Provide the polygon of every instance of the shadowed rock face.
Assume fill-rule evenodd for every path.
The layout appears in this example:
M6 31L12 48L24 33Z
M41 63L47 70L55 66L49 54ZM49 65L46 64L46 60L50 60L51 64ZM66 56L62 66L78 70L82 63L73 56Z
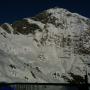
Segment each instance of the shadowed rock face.
M0 26L8 33L11 33L11 31L8 27L7 24L4 24Z
M63 29L63 27L61 23L57 23L54 21L59 20L55 17L52 17L52 13L47 13L47 11L45 11L39 14L34 17L31 18L36 21L40 21L45 24L50 23L56 26L60 26L61 25Z
M39 26L35 24L31 24L26 21L28 20L23 20L25 19L18 21L16 21L16 22L12 24L13 29L14 27L14 32L17 32L22 34L27 35L31 33L34 34L35 32L35 30L39 29L40 30Z
M15 22L11 24L6 23L1 25L0 30L0 61L2 65L0 63L0 69L1 67L0 74L0 81L3 82L3 81L10 82L32 82L37 83L35 82L46 83L85 83L85 79L86 71L88 74L88 81L90 81L89 73L90 69L89 67L90 57L90 25L89 27L90 20L78 14L69 12L68 10L60 8L53 8L48 10L47 10L31 18L25 18L21 20ZM2 72L5 71L4 73Z
M34 19L36 21L41 21L41 22L46 24L47 23L48 23L50 18L51 14L50 14L45 11L44 12L39 14L34 17L31 18Z

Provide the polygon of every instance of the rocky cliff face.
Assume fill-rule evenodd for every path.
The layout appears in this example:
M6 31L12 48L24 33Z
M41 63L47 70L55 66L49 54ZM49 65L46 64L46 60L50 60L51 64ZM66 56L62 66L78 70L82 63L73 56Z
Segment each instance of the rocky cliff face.
M8 82L31 82L36 83L34 82L43 83L85 83L85 75L89 76L88 77L88 81L90 81L89 79L90 79L89 75L90 75L89 71L90 53L90 19L87 18L75 13L72 13L65 9L59 8L53 8L45 11L31 18L25 18L21 20L15 22L11 24L5 23L0 26L0 81L3 82L3 81Z

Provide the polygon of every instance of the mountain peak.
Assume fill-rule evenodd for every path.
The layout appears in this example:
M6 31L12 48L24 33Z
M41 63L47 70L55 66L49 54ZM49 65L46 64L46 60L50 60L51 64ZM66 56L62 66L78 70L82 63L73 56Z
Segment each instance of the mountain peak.
M47 10L46 11L50 13L59 13L59 14L63 12L70 12L68 10L63 8L55 7L56 8L51 8Z
M73 83L71 82L78 83L83 83L85 82L84 78L86 70L86 65L89 69L89 65L84 63L90 62L90 20L87 18L75 13L71 13L71 12L65 9L61 8L52 8L42 12L31 18L25 18L21 20L15 21L15 22L11 24L5 23L0 26L0 72L1 74L0 81L15 82L15 81L24 82L22 81L29 82L37 82L58 83L68 83L66 82Z

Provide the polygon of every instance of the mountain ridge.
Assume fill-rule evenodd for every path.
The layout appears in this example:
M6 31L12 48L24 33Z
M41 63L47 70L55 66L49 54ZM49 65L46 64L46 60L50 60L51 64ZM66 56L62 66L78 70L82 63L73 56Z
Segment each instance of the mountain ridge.
M1 50L7 54L7 58L3 57L1 53L0 54L0 62L4 64L4 68L2 65L2 69L4 69L5 73L4 74L5 74L3 78L0 77L0 81L4 80L9 82L24 82L22 81L29 82L35 82L56 83L85 83L85 80L86 70L89 70L89 66L88 63L90 62L89 57L90 59L90 40L89 42L90 36L90 19L87 18L75 13L71 13L71 12L65 9L59 8L54 8L46 10L45 11L31 18L25 18L21 20L15 22L11 24L5 23L0 26L0 50ZM5 64L5 59L7 59L7 63ZM17 78L16 81L14 81L14 78ZM1 76L3 75L2 71L1 72ZM88 74L88 81L89 79L90 78Z

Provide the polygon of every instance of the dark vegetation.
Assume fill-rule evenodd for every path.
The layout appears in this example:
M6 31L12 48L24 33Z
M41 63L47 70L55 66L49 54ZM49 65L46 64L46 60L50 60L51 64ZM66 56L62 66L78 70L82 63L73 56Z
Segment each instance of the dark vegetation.
M16 69L15 65L10 64L9 66L13 69Z
M2 35L6 38L7 38L6 35L6 33L4 32L0 34Z
M69 73L69 75L70 75L72 79L67 78L69 77L63 76L62 76L66 81L72 84L85 84L85 78L82 77L78 75L72 74L74 73Z
M35 74L31 71L32 76L35 78L36 78Z
M78 52L81 54L90 54L90 45L88 44L89 46L89 47L85 47L84 44L86 44L89 42L90 38L90 30L85 31L81 36L80 36L78 44L79 44L78 47Z
M23 77L27 80L28 80L28 77L27 76Z
M60 73L56 72L54 73L53 74L54 78L56 78L60 77Z

